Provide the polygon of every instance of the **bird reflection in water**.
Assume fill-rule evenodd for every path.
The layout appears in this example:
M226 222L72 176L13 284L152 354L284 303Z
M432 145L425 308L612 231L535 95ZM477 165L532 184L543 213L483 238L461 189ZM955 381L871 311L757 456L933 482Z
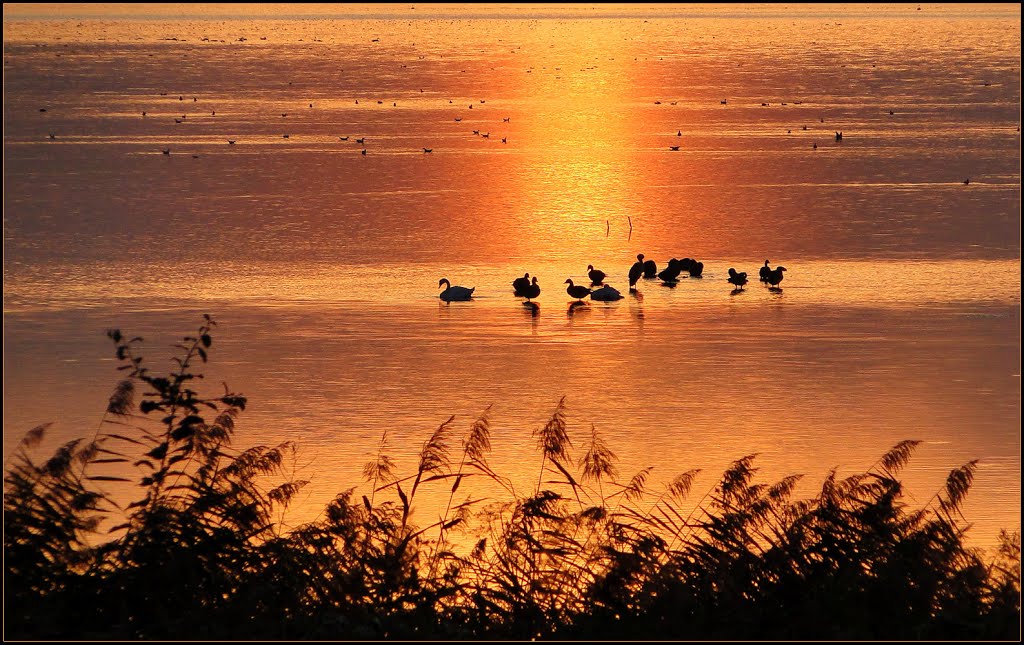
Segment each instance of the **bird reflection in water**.
M629 309L632 316L637 322L639 327L642 329L645 317L643 306L643 293L635 291L629 291L635 302L631 303Z
M567 312L567 316L570 318L574 317L578 313L585 313L589 311L588 303L578 300L569 303Z

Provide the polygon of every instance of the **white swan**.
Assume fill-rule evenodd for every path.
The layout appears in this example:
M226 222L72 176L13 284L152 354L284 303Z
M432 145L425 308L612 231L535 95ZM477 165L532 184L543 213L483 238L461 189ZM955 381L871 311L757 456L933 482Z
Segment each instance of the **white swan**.
M590 295L592 300L603 301L615 301L623 298L620 292L607 284L599 289L593 290Z
M447 287L439 294L439 298L447 302L454 301L466 301L471 299L475 288L468 288L460 286L452 286L450 282L447 278L442 278L439 282L438 286L447 285Z

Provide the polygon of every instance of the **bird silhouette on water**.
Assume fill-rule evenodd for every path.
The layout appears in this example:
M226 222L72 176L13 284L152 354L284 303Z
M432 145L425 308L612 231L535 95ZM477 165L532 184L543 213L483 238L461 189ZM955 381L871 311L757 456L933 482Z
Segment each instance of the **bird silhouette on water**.
M632 265L628 274L630 290L635 289L635 285L643 275L643 268L644 254L637 254L637 262Z
M685 258L681 263L683 268L689 272L690 277L695 278L702 278L702 274L704 266L703 262L698 261L690 258Z
M682 263L677 258L671 258L668 262L667 267L657 274L657 277L667 284L678 282L678 277L683 269Z
M602 284L606 276L604 272L594 268L593 265L588 265L588 277L590 278L592 285L597 285Z
M530 284L523 288L522 295L525 296L528 302L534 298L536 298L540 295L541 289L538 283L538 279L535 275Z
M530 275L527 271L523 277L514 279L512 283L514 294L516 296L522 297L524 289L530 285Z
M569 295L581 302L583 298L589 296L591 293L591 289L582 285L575 285L572 279L567 279L564 284L568 284L569 285L566 290Z
M763 282L768 282L767 278L769 273L771 272L771 268L769 266L769 260L766 259L763 267L761 267L759 271L760 281Z
M467 301L471 299L476 287L468 288L460 286L452 286L450 282L447 278L443 278L439 281L438 288L444 285L448 286L438 295L440 299L447 302L452 301Z
M603 285L601 288L591 291L590 296L592 300L601 301L614 301L624 298L619 291L609 285Z
M783 273L787 270L784 266L780 266L770 271L769 271L766 277L768 283L773 287L777 287L783 279Z
M657 277L657 267L656 263L652 260L647 259L643 263L643 278L653 278Z
M729 267L728 271L729 275L728 282L736 286L738 289L742 289L747 282L747 276L746 272L738 272L733 268Z

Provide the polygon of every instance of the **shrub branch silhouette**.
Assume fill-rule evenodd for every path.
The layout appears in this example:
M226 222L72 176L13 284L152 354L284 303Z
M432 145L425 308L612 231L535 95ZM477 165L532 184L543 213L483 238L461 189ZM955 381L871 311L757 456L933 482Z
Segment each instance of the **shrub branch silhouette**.
M234 450L230 444L247 398L226 388L219 396L203 396L196 386L212 345L213 319L206 315L197 332L177 342L170 372L159 375L144 364L139 339L108 331L125 377L115 388L92 441L71 440L40 464L31 458L48 425L31 429L6 465L4 478L5 636L20 639L281 639L454 638L723 639L1019 639L1020 629L1020 532L1001 532L999 552L988 558L963 543L969 527L960 510L979 463L975 460L951 471L944 486L919 510L906 506L899 476L919 442L901 441L866 471L840 480L833 469L811 499L792 499L799 475L759 484L754 454L739 459L693 504L687 499L701 472L691 468L653 490L649 466L620 481L614 453L591 425L589 440L574 458L565 397L535 434L541 456L535 484L522 489L490 467L490 406L459 440L451 416L422 443L413 473L402 476L389 452L387 429L363 473L368 495L351 488L339 493L315 520L287 530L276 520L306 483L284 473L284 457L296 449L291 443ZM413 522L418 501L428 487L441 499L443 511L420 527ZM506 496L498 501L472 491L480 481Z

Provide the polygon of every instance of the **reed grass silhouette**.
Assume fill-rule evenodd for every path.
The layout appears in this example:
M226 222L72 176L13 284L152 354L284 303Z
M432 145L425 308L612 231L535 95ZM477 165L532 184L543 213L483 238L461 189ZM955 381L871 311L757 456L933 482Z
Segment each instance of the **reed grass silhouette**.
M152 372L136 349L140 340L109 331L125 378L117 385L92 441L73 440L39 463L31 456L48 427L30 429L4 471L5 639L531 639L887 639L1017 639L1020 635L1020 532L1001 532L999 552L987 556L963 543L969 525L959 511L977 468L976 460L951 470L944 487L921 509L908 508L899 477L919 442L899 442L865 472L840 479L833 470L811 499L793 499L798 474L770 483L757 482L756 454L736 460L694 506L688 500L699 470L686 470L658 489L649 487L650 467L620 480L615 455L595 429L577 451L570 438L564 396L545 425L534 431L539 457L536 484L523 491L490 467L490 407L459 438L452 416L424 440L414 473L399 475L384 431L375 457L363 470L367 495L353 487L340 492L314 521L289 529L274 519L307 483L290 476L285 466L292 443L235 450L230 444L247 398L233 392L208 397L193 389L212 344L213 319L206 315L196 334L182 339L166 375ZM444 513L424 527L412 523L417 496L429 487L447 497ZM507 498L488 503L472 489L481 479L498 487ZM109 488L134 491L133 501L119 506Z

